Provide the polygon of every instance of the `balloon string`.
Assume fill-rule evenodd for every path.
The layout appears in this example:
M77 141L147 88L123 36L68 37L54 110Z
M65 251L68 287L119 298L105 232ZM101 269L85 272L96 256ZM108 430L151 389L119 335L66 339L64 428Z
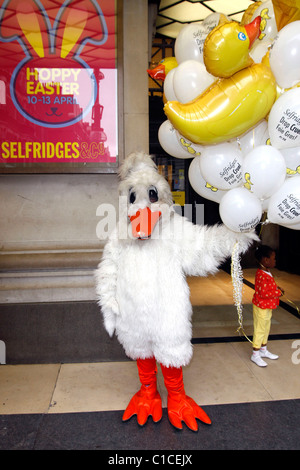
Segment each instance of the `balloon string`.
M267 213L268 212L264 212L260 222L260 226L261 225L259 234L258 235L260 239L261 237L264 225L268 224Z
M243 274L240 262L239 251L239 246L238 242L236 242L233 249L231 260L231 275L233 287L233 297L235 305L237 308L239 328L237 330L238 333L242 332L246 339L251 343L253 343L244 332L243 323L243 307L242 303L243 285Z

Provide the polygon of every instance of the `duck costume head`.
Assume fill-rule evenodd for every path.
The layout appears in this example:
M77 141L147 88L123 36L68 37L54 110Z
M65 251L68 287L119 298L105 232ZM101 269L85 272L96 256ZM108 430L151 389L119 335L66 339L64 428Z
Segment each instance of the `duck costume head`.
M121 181L119 188L119 192L121 200L122 213L120 217L120 222L130 226L127 228L128 236L142 240L157 237L163 223L165 219L169 220L170 214L170 209L173 205L172 196L169 185L165 179L158 173L157 168L152 158L141 153L134 153L126 158L120 170L119 174Z
M253 234L233 233L223 225L210 226L196 225L174 212L171 192L167 181L158 173L157 168L150 156L143 153L133 153L126 158L120 170L120 195L122 199L119 222L111 234L104 248L102 258L95 274L97 299L103 315L104 326L110 336L116 334L128 357L136 361L141 387L139 391L131 398L123 416L123 422L136 415L139 424L144 425L150 415L155 423L162 418L162 402L156 386L157 364L160 364L168 394L168 417L172 425L179 429L183 427L183 422L194 431L198 430L197 419L209 425L212 421L201 407L186 394L183 379L183 367L189 363L192 357L192 309L186 275L204 276L217 271L219 265L230 255L237 241L241 252L246 251L251 242L258 237Z

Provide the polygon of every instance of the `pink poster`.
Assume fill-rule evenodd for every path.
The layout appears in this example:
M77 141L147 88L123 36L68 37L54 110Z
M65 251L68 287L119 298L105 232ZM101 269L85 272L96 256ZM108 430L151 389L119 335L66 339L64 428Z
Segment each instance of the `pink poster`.
M0 169L15 171L23 169L38 171L57 171L77 168L83 170L99 171L109 168L111 172L117 164L118 145L117 110L116 20L116 2L112 0L4 0L1 5L0 16L0 124L1 128L0 141Z

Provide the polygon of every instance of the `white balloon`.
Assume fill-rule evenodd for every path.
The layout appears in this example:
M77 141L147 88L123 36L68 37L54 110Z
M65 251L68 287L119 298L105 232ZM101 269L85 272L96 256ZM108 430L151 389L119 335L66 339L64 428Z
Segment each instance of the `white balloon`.
M283 93L274 104L271 109L268 120L268 126L271 144L278 149L300 146L300 88L294 88Z
M212 13L206 17L204 21L196 23L191 23L184 26L180 31L175 41L175 56L178 64L187 60L196 60L203 63L203 49L205 40L210 31L216 27L219 24L221 16L226 19L226 15L219 13Z
M191 23L183 27L179 33L175 41L175 56L178 64L187 60L196 60L203 63L203 50L204 42L208 33L207 27L201 23Z
M261 63L263 57L265 56L269 49L272 43L272 41L262 41L264 42L259 41L255 41L254 45L253 46L249 52L249 54L256 64L257 63Z
M227 15L225 15L222 13L215 12L210 14L203 20L202 25L206 27L208 32L208 33L218 25L220 21L221 16L229 21L231 21L230 20Z
M300 223L296 223L298 224L294 224L288 225L280 224L281 226L294 230L300 230Z
M201 154L200 161L200 167L204 178L212 185L220 189L227 190L236 187L242 183L242 162L243 160L241 152L231 143L226 142L219 144L204 147L203 153Z
M286 177L286 167L284 158L279 150L269 145L260 145L248 153L244 159L242 169L244 181L244 185L248 190L252 192L260 199L267 199L280 188Z
M192 161L190 165L188 175L190 183L195 192L206 199L219 203L224 195L228 191L224 191L217 188L213 187L205 181L202 175L200 167L200 157L195 157Z
M292 176L296 174L300 174L300 147L290 147L292 148L281 149L280 151L282 154L285 160L286 166L286 173L288 177Z
M177 140L176 132L169 120L165 120L161 125L158 132L158 139L161 146L165 151L165 152L174 157L184 159L193 157L187 153L182 147L179 143L178 138Z
M189 140L184 137L176 130L176 135L180 145L183 148L190 154L190 157L194 157L199 156L203 152L204 146L200 145L201 144L196 144Z
M170 70L166 77L164 81L163 87L165 96L168 102L169 101L177 101L177 98L174 91L173 80L174 74L177 67L174 67L176 68Z
M231 230L237 232L248 232L255 228L261 220L262 210L260 202L256 196L243 187L239 187L226 192L226 194L222 197L219 208L220 217L225 225Z
M290 88L300 81L300 21L295 21L288 24L280 30L274 41L270 51L269 61L271 69L279 86L282 88Z
M195 60L186 60L180 64L174 69L173 84L174 91L178 101L182 103L187 103L198 97L202 92L214 82L215 82L216 78L207 72L205 65Z
M287 178L283 184L276 193L271 196L268 209L268 220L273 223L288 225L291 225L300 223L300 175L297 175L290 178Z
M260 121L257 125L236 139L238 142L243 155L245 156L253 149L258 146L266 143L269 137L268 128L268 124L265 119Z

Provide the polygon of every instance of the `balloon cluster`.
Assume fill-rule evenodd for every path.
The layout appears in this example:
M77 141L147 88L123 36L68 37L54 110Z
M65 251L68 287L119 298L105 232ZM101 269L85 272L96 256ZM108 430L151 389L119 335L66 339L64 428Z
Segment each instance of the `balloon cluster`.
M208 16L203 22L185 25L175 40L175 58L164 79L164 109L167 119L160 127L158 135L160 144L168 154L177 158L193 158L189 168L189 181L194 190L203 197L219 203L220 216L224 224L235 232L248 232L261 222L262 214L267 212L267 221L300 231L300 21L291 21L278 32L272 1L263 2L259 2L254 12L246 12L241 23L232 22L222 14L215 13ZM252 20L246 24L244 18L248 19Z

